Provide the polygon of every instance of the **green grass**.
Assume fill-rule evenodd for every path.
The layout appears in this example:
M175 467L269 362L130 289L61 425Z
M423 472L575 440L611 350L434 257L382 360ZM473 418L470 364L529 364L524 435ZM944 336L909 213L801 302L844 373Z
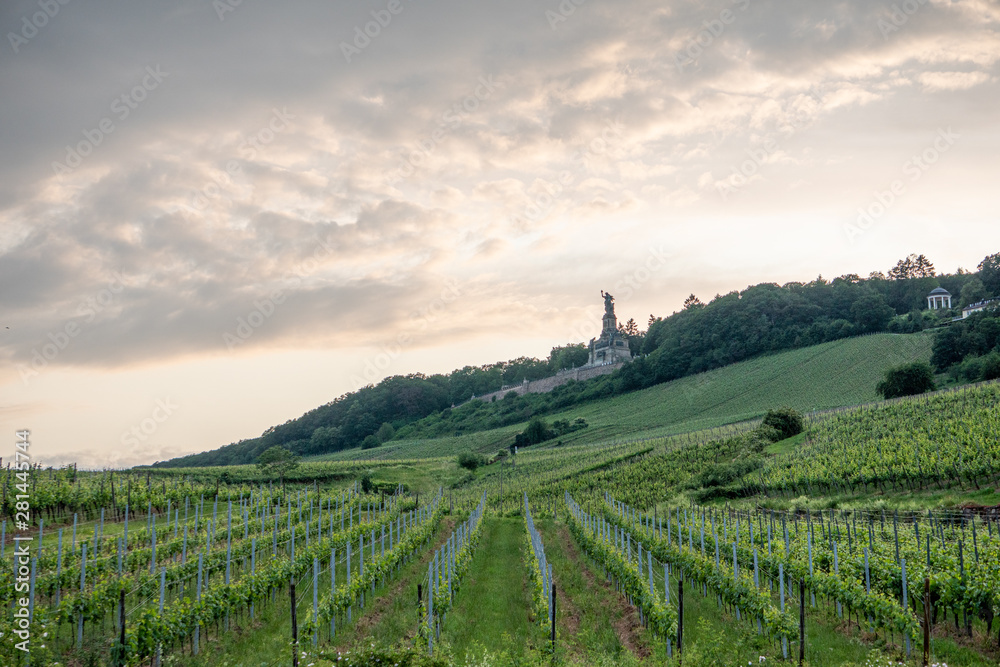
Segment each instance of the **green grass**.
M765 448L765 453L774 455L783 454L790 452L800 445L805 442L806 437L806 433L804 432L797 435L779 441L772 444Z
M879 401L875 387L886 369L913 360L930 360L932 336L924 334L878 334L846 339L757 358L624 395L585 404L545 416L546 420L585 418L590 427L559 438L567 445L661 436L707 429L759 417L772 407L789 406L804 412ZM525 423L452 437L392 441L372 450L355 449L324 456L323 460L348 460L439 457L452 456L466 450L491 453L508 446Z
M483 651L498 653L513 647L537 646L542 636L539 628L529 621L530 600L526 580L526 571L521 561L523 522L519 519L486 518L483 527L484 532L469 570L442 627L441 640L448 643L457 659L464 660L466 656L478 654Z
M557 587L557 656L563 661L582 664L594 664L595 660L621 662L634 648L644 654L649 650L647 633L640 627L636 627L637 615L627 607L624 600L605 579L603 572L579 551L565 525L553 520L536 517L536 526L541 534L547 558L553 567L553 579Z

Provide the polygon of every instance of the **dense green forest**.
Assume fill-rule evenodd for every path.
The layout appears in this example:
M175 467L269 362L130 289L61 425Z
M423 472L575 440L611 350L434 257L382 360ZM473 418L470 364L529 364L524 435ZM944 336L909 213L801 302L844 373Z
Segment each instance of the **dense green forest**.
M567 384L551 394L514 397L489 405L477 402L459 409L463 430L518 423L545 412L586 401L632 391L770 353L876 332L910 333L949 323L964 305L1000 295L1000 255L986 256L975 273L966 271L939 275L924 255L911 255L901 260L885 275L877 271L864 278L852 273L828 281L820 277L808 283L760 284L713 298L707 304L691 294L682 310L666 317L650 317L647 331L639 331L633 319L620 326L638 358L618 371L591 381ZM446 427L453 410L474 395L482 395L508 385L549 376L559 370L584 364L588 353L583 343L554 348L545 360L524 357L477 367L467 366L446 375L393 376L336 399L283 424L269 428L262 435L213 450L157 464L175 466L228 465L253 462L260 453L274 445L283 445L299 455L311 455L358 447L375 447L394 438L430 435L417 422L430 415L440 415ZM934 366L966 380L989 379L1000 364L1000 319L986 312L942 329L935 347ZM954 310L926 311L926 294L939 285L952 293Z

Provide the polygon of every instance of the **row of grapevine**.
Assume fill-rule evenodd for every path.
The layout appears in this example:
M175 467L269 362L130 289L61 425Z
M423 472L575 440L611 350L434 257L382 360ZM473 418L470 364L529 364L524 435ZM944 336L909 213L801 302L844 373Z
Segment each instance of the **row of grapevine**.
M732 563L731 572L753 572L753 586L760 589L762 579L769 579L771 592L778 588L784 610L784 590L791 590L793 582L799 582L812 592L813 606L817 594L836 601L840 612L842 603L860 614L866 614L871 627L890 628L912 638L919 632L919 623L913 611L885 594L868 590L851 578L839 575L835 550L833 560L829 562L834 572L827 572L813 565L813 540L808 536L802 554L789 549L788 533L786 529L784 543L776 540L773 546L769 536L767 554L753 542L752 531L748 543L740 540L739 522L731 527L725 517L717 526L714 513L706 511L691 515L677 508L673 520L667 512L665 530L662 518L655 518L606 496L603 511L613 522L635 529L647 539L657 553L683 553L687 542L687 553L700 557L702 564L714 553L716 574L727 560ZM767 613L767 594L756 596ZM736 603L737 611L747 609L744 605ZM757 618L764 618L757 609Z
M331 551L328 569L320 570L318 556L314 561L314 601L313 608L303 627L305 632L313 635L313 644L317 643L321 627L329 623L329 639L335 638L338 619L345 617L350 623L352 606L364 602L365 590L374 590L377 581L381 585L408 559L425 545L434 533L445 511L440 490L428 506L418 513L412 523L404 521L397 529L395 539L390 529L389 538L389 549L385 550L385 540L383 536L381 554L365 565L363 558L364 550L363 541L359 546L358 568L355 574L352 567L352 546L348 544L346 550L342 550L343 561L338 561L336 548ZM323 574L329 574L331 589L321 602L317 599L315 589L318 577ZM346 564L346 578L338 587L336 576L338 562Z
M525 544L524 553L529 577L533 610L539 623L544 627L552 624L554 611L552 607L552 566L547 561L541 537L535 527L528 500L527 493L524 493Z

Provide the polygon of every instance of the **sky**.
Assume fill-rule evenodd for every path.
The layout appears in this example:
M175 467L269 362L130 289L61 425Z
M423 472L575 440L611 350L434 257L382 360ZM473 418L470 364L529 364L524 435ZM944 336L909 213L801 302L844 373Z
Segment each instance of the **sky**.
M927 254L940 272L971 269L1000 248L998 205L1000 6L988 1L526 0L475 2L453 0L84 2L68 0L5 0L0 7L0 422L12 456L16 429L30 429L34 461L47 465L130 466L215 448L259 433L370 382L395 374L440 372L522 356L545 357L554 345L586 341L600 332L601 289L615 294L619 319L670 315L691 292L705 300L753 284L885 271L911 252Z

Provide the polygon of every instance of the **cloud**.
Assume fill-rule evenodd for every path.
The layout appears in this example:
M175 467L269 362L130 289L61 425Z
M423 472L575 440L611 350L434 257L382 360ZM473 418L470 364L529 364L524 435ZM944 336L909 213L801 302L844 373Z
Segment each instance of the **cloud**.
M715 216L716 199L705 195L764 140L774 139L783 150L754 176L752 187L797 188L804 200L817 194L803 183L839 184L856 176L843 143L873 141L893 131L921 138L926 128L899 122L921 102L929 114L949 114L948 95L961 95L970 108L988 108L996 101L997 9L990 3L929 3L885 40L877 28L887 9L859 1L831 5L774 0L586 3L553 30L544 13L557 3L514 2L473 6L456 0L413 3L347 64L341 51L378 6L304 1L282 6L244 3L220 20L209 3L192 0L173 6L100 7L71 4L23 48L0 59L0 86L6 92L0 123L6 159L0 167L0 306L17 330L0 342L0 359L22 364L70 321L82 329L53 363L112 366L227 351L222 338L276 290L286 298L240 349L288 345L337 346L367 331L397 326L411 303L429 299L447 277L469 284L526 262L520 280L534 288L533 271L552 272L568 253L588 247L578 228L592 223L612 227L626 219L639 236L667 233L676 213ZM170 74L122 119L115 103L140 85L149 66ZM55 174L52 165L90 139L105 117L115 124L69 174ZM0 25L13 30L36 4L22 0L0 8ZM125 288L90 318L87 304L107 290L116 272L126 277ZM392 179L414 154L420 160L409 177ZM469 308L486 313L497 305L480 301ZM841 195L829 195L816 205L837 205Z
M919 80L925 89L932 92L968 89L982 84L993 79L987 72L924 72L919 75Z

